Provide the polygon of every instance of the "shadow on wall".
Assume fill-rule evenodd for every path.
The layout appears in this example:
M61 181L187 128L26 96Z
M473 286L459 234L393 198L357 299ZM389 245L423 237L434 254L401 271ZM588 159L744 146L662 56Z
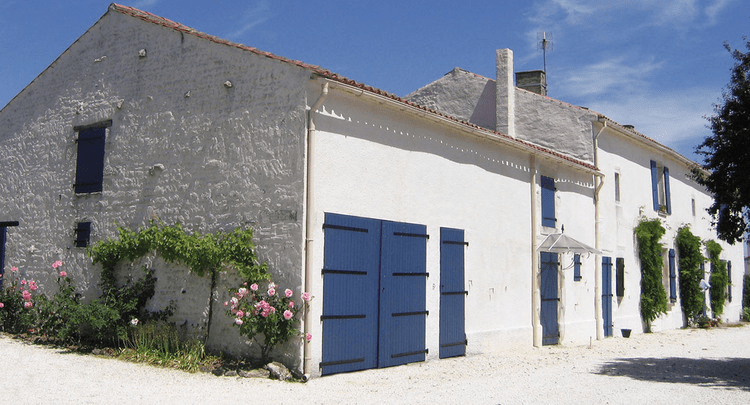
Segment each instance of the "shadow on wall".
M673 358L629 358L619 359L604 364L596 374L611 376L622 376L644 381L691 384L718 388L739 389L750 392L750 359L740 358L712 359Z

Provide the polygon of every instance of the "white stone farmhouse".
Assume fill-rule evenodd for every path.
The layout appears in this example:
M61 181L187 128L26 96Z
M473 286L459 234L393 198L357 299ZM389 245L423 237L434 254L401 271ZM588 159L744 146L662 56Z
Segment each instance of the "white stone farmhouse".
M701 239L716 239L706 210L712 198L688 176L694 163L663 145L600 114L514 86L512 51L497 50L497 78L489 79L458 69L402 99L320 68L219 39L149 13L113 3L105 14L0 112L0 260L0 269L14 265L43 287L56 288L49 264L60 259L90 299L97 294L98 273L81 246L115 236L117 224L135 230L155 219L205 233L252 226L260 255L268 264L278 284L314 295L304 326L314 339L285 346L284 361L313 376L544 344L582 344L620 334L621 329L643 332L639 311L640 270L633 230L641 217L659 217L666 228L664 282L668 293L675 280L672 251L677 228L687 224ZM159 279L153 308L176 302L174 321L200 334L210 321L209 348L243 356L250 351L221 309L208 318L208 306L224 301L233 276L227 275L212 292L209 280L189 274L186 268L149 257ZM549 235L561 233L591 247L591 253L552 252L541 246ZM724 313L727 321L738 321L741 304L741 272L737 270ZM683 321L677 293L668 314L655 321L654 329L681 328ZM739 267L744 261L742 246L724 245L723 259ZM125 264L122 272L141 266Z

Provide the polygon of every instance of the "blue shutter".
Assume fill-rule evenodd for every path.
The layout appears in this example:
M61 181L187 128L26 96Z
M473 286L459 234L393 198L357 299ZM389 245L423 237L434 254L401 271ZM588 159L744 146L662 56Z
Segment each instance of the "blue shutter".
M624 297L625 286L624 285L625 281L624 272L624 258L616 258L616 295L619 297Z
M423 361L427 352L425 341L426 318L428 314L426 310L426 242L428 238L425 225L421 225L383 221L382 226L380 281L380 328L378 366L383 367L393 366L418 361Z
M612 305L613 294L612 293L612 282L611 278L612 272L612 262L611 257L606 257L602 257L602 312L604 333L605 337L613 336Z
M658 169L657 164L653 159L650 162L651 173L652 187L652 191L653 207L654 211L658 212L660 211L660 207L658 193Z
M676 292L676 283L675 260L675 250L670 248L669 253L669 276L670 298L671 302L675 302L677 297Z
M444 358L465 355L467 341L465 333L465 298L467 294L464 283L464 265L465 247L469 245L464 240L464 231L459 229L441 228L440 263L440 306L439 357Z
M101 192L102 188L104 161L104 152L106 127L85 128L79 131L78 140L75 193L84 193Z
M671 197L670 192L669 173L669 169L666 167L663 168L664 184L665 202L666 206L667 214L671 214Z
M541 176L541 196L542 218L542 225L546 227L550 227L554 228L556 226L555 209L555 188L554 179L549 177Z
M574 281L579 281L582 279L581 272L581 263L580 254L574 254L573 260L574 266Z
M90 238L91 226L91 222L81 222L77 224L76 230L76 234L75 247L87 247L89 243Z
M728 284L728 288L727 297L729 302L732 302L732 265L731 261L727 261L727 268Z
M380 262L380 221L376 220L331 214L325 216L324 234L325 232L323 282L322 349L322 361L320 365L324 375L342 372L373 368L377 367L379 266Z
M541 271L540 284L540 298L541 302L540 313L540 321L542 328L542 340L543 345L555 345L559 343L559 338L558 307L559 302L558 289L558 253L540 252Z

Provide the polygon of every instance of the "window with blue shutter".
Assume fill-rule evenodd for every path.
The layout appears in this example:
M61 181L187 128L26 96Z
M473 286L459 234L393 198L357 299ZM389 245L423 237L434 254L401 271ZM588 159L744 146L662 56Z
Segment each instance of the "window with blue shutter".
M98 126L78 128L76 174L75 185L75 193L87 193L102 192L104 162L105 142L106 128L112 123L110 122Z
M5 261L5 247L7 235L7 227L12 226L17 226L19 225L18 221L0 221L0 291L3 287L3 280Z
M579 281L582 279L581 272L581 263L580 254L574 254L573 260L574 268L574 281Z
M87 247L89 243L90 238L91 226L91 222L79 222L75 230L76 235L75 244L76 247Z
M670 301L675 303L677 298L676 289L676 282L675 259L675 249L669 249L668 257L669 275L669 279Z
M650 163L652 186L652 199L654 211L669 214L671 214L671 198L669 178L669 169L659 164L655 161L651 159Z
M555 188L554 179L549 177L541 176L541 197L542 219L542 226L554 228L556 226L555 209Z

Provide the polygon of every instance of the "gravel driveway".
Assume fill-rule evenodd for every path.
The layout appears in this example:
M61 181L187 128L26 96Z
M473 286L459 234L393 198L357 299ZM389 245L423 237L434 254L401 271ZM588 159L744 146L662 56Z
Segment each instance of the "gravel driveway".
M306 384L186 373L30 345L0 335L0 403L17 404L56 403L159 403L163 404L238 403L298 404L381 403L479 404L560 403L591 404L598 403L641 405L653 403L750 404L750 326L704 330L679 330L634 335L629 339L611 338L582 347L559 346L528 349L505 354L474 356L412 364L398 367L335 375L313 379Z

